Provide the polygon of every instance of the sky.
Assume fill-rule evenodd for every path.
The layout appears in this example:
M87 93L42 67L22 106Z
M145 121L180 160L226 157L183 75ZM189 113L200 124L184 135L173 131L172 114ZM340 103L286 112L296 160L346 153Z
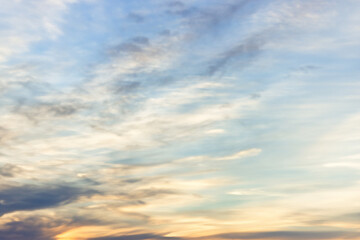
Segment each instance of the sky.
M0 240L254 240L360 239L360 1L353 0L0 0Z

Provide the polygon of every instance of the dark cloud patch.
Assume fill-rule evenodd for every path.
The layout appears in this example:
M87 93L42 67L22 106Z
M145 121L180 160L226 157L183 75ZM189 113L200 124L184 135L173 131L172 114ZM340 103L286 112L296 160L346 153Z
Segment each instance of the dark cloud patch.
M127 41L113 47L108 50L109 55L113 56L117 56L118 54L125 53L138 53L143 51L145 46L149 45L150 43L149 39L147 37L141 36L137 36Z
M133 183L137 183L142 182L142 179L136 178L131 178L123 180L123 182L131 184Z
M0 176L7 177L12 177L19 173L21 173L22 169L19 167L13 164L12 164L7 163L0 166Z
M230 19L242 8L246 6L250 1L248 0L245 0L241 1L237 1L233 4L229 4L224 7L212 12L203 12L201 16L200 16L198 20L200 20L205 28L209 27L213 28L218 26L222 23L229 20Z
M115 93L130 93L139 88L141 84L142 83L135 81L116 81L115 83L111 85L110 90Z
M100 226L110 224L112 223L111 220L105 219L104 218L100 219L99 217L90 215L72 215L70 220L67 224L67 226L80 226L89 225Z
M250 95L250 98L253 99L257 99L261 98L261 94L258 93L254 93Z
M0 229L0 239L3 240L27 240L31 239L42 240L50 240L54 239L53 237L46 234L45 233L42 228L39 227L30 223L18 222L10 222L12 223L8 223L3 227L5 228Z
M241 69L242 67L246 66L261 52L262 48L268 40L269 36L268 37L269 31L267 30L257 34L250 37L246 39L241 43L237 45L222 53L208 68L206 72L207 75L212 75L216 73L221 70L231 62L237 60L238 60L238 65L237 67Z
M348 223L360 223L360 212L353 212L355 213L351 213L345 214L331 218L330 219L324 220L324 222L329 221L345 222Z
M194 17L201 12L198 8L194 7L192 7L186 8L183 7L179 8L172 8L166 11L167 14L176 15L182 17Z
M167 195L179 194L179 192L175 190L169 189L165 189L151 188L149 189L145 189L137 191L134 192L129 194L129 197L133 199L143 199L152 197L156 197L160 196Z
M159 33L161 36L170 36L171 35L171 31L167 29L164 30Z
M47 111L48 111L54 114L52 115L59 116L66 116L74 114L78 110L75 106L71 105L51 105L53 106L48 106Z
M153 240L180 240L184 238L172 237L168 237L161 235L149 233L144 234L127 235L119 236L109 236L105 237L91 238L87 240L144 240L148 239Z
M172 1L166 4L168 5L168 6L172 8L181 8L185 7L185 4L183 2L179 1Z
M132 100L133 105L130 106L134 109L139 102L142 97L146 94L157 90L167 86L175 82L177 80L173 77L166 74L168 73L156 73L152 72L151 74L139 74L137 73L114 77L113 81L109 81L107 86L109 93L114 94L118 97L120 97L123 104L121 110L126 111L125 105L129 107L130 101L127 101L127 97Z
M79 216L74 214L71 217L61 216L52 217L40 215L35 215L31 217L22 218L8 222L0 226L0 240L52 240L57 239L55 235L65 232L69 229L76 227L87 225L92 225L97 226L111 223L103 219L99 219L95 217L87 216Z
M140 52L142 51L142 47L137 44L129 42L125 43L123 43L112 49L110 53L115 55L115 54L123 52L128 52L132 53L136 52Z
M67 204L72 202L76 200L81 196L89 196L98 192L92 190L69 186L62 185L48 186L29 185L20 186L7 188L0 191L0 216L7 213L18 211L28 211L47 208L54 207Z
M273 231L271 232L256 232L234 233L230 233L220 234L209 237L211 239L235 239L239 240L248 239L269 239L286 240L290 240L299 239L303 240L310 239L308 240L325 239L338 239L340 238L357 239L360 237L360 233L355 232L333 231Z
M299 67L299 68L298 70L306 73L316 70L320 69L321 67L314 65L307 65L303 66Z
M199 9L196 7L190 6L186 6L183 2L179 1L171 1L167 3L166 4L166 9L165 13L171 15L183 17L188 17L194 15L199 12Z
M131 14L128 14L127 18L131 21L137 23L143 23L145 21L145 17L139 14L133 13L129 13Z
M247 7L247 5L254 2L254 0L244 0L240 1L222 1L213 8L201 8L193 6L186 6L181 2L176 1L172 2L168 5L168 9L166 13L184 18L188 25L195 30L196 34L204 33L202 32L219 27L221 24L226 22L232 19L234 15L240 11L243 8ZM253 9L248 9L247 14L249 14Z
M110 90L114 92L115 93L130 93L139 88L141 84L140 82L134 81L118 81L110 87Z
M149 39L147 37L140 36L132 38L132 42L143 45L148 45L149 43Z
M44 102L34 102L27 99L19 99L14 107L12 111L25 117L35 124L43 120L51 118L62 118L69 117L88 107L83 104L76 101L67 101L62 103Z
M100 220L98 217L75 215L74 213L72 217L60 216L52 217L40 215L35 215L31 217L17 219L10 222L5 223L0 226L0 240L52 240L57 239L55 235L65 232L69 229L76 227L87 225L101 226L102 225L110 224L111 222L107 221L106 218Z
M55 228L65 224L65 222L60 220L52 219L41 216L37 217L32 217L20 220L9 222L2 225L0 229L0 239L3 240L51 240L55 239L55 236L59 233Z

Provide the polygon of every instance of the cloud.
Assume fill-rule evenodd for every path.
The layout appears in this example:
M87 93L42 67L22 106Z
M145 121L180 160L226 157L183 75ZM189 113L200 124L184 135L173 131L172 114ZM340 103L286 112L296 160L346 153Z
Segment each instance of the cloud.
M321 12L328 7L323 1L304 2L298 1L278 1L269 3L252 1L244 1L231 5L229 3L229 7L222 11L218 11L208 17L204 24L212 27L217 26L220 22L225 21L230 18L240 9L251 4L256 4L251 6L254 10L247 10L243 17L247 16L246 20L250 22L252 27L247 28L248 32L244 32L241 36L243 39L238 43L234 42L232 46L218 55L205 72L208 75L212 75L226 69L229 65L233 64L233 69L240 70L252 63L262 52L269 49L273 50L280 47L279 45L294 41L294 28L299 32L311 31L311 29L318 29L328 25L325 23L329 21L328 13ZM305 72L316 69L316 66L306 65L301 70ZM294 49L303 48L305 44L298 46L292 46ZM317 43L309 43L312 45Z
M249 149L241 151L229 156L226 156L217 158L217 160L232 160L239 159L247 157L255 156L261 153L262 150L257 148L251 148L253 149Z
M0 230L0 239L5 240L26 240L30 239L43 240L50 240L55 239L54 236L49 235L41 225L40 226L36 224L36 221L38 221L38 218L32 218L34 219L30 219L27 221L17 221L11 222L4 224Z
M216 73L228 65L230 62L239 58L239 62L237 68L238 69L248 65L261 51L261 47L265 45L268 40L270 31L267 30L260 33L251 36L238 45L235 46L221 54L215 62L211 64L206 73L208 75L212 75Z
M225 132L225 130L223 129L212 129L208 130L204 133L208 134L212 135L212 134L216 135L217 134L224 134Z
M267 193L257 189L244 189L242 190L235 190L228 192L228 194L242 196L260 195L266 195Z
M18 211L30 211L40 209L55 207L67 204L72 202L76 200L82 196L90 196L98 192L92 190L69 186L61 185L58 184L53 186L45 185L42 186L38 185L26 185L15 187L10 187L0 190L0 214L3 215L7 213Z
M116 94L134 94L134 91L138 89L141 85L141 82L135 81L121 81L121 80L119 81L114 83L113 86L110 87L112 91Z
M329 218L328 220L332 221L343 222L352 223L356 223L354 224L360 223L360 212L351 212L353 213L349 213L334 217L335 218Z
M17 174L22 172L22 168L21 168L16 165L7 163L0 166L0 176L7 177L13 177Z
M335 225L333 226L340 225L345 225L352 226L356 227L360 222L360 212L357 212L356 210L353 212L340 214L338 215L328 216L325 218L321 215L316 219L311 220L310 219L309 224L324 225Z
M45 216L34 215L32 216L22 216L14 218L10 218L10 221L3 223L0 229L0 240L26 240L30 239L37 240L53 240L57 234L67 228L69 223L67 220Z
M329 163L325 163L323 166L327 168L349 168L355 170L356 170L360 169L360 163L358 162L333 162Z
M26 213L16 214L11 217L2 217L2 221L0 229L0 240L25 240L29 239L36 240L53 240L58 239L58 235L69 230L78 227L76 226L91 225L100 225L104 223L96 219L87 218L82 216L72 214L70 217L66 215L59 213L55 215L48 213L44 212L40 214Z
M238 160L244 158L251 157L259 155L262 151L261 149L257 148L250 148L252 149L248 149L240 151L230 155L221 156L217 157L209 156L193 156L180 159L173 161L176 163L182 163L189 162L189 163L201 161L219 161Z
M37 2L16 1L0 13L17 11L16 21L9 18L11 31L1 32L0 60L18 56L1 68L0 135L1 151L0 176L4 183L0 191L0 203L2 219L12 219L12 223L1 222L0 239L21 239L26 235L31 239L52 239L47 226L25 219L21 220L23 215L42 220L42 213L50 213L60 219L73 219L66 224L72 229L62 239L81 236L103 239L179 239L171 236L189 236L225 232L205 239L337 239L344 237L352 237L351 232L327 232L275 231L287 226L304 227L321 214L331 220L323 222L333 227L344 219L344 229L353 227L358 214L346 216L341 214L356 209L356 201L359 197L355 188L339 190L338 185L324 188L324 184L315 184L311 170L298 167L306 157L291 153L309 153L302 145L312 143L308 136L293 134L298 131L305 133L304 124L321 111L313 111L320 97L305 99L303 92L294 87L293 77L286 74L289 68L304 73L329 73L323 58L309 58L303 55L288 55L275 46L303 34L313 34L304 27L317 23L321 15L313 15L312 4L316 7L319 1L239 1L235 0L215 1L145 1L141 5L119 1L102 1L94 5L92 0L74 5L67 20L62 17L71 1L41 0ZM315 165L333 168L320 168L322 180L341 179L339 167L355 168L358 154L357 118L338 129L332 139L323 139L324 148L317 151L322 162ZM52 72L45 62L38 64L24 64L30 57L35 62L44 61L44 51L52 52L54 48L74 52L66 53L67 60L81 62L73 79L61 71ZM102 28L102 33L86 27L85 20L102 23L92 11L100 11L109 21ZM312 83L327 90L324 77L319 75ZM31 56L17 54L27 51L36 42ZM355 104L342 109L342 114L357 108ZM315 115L303 115L297 111L301 107ZM339 138L347 131L343 144L339 146ZM238 229L248 229L246 233L230 233ZM151 232L155 228L162 229L166 234ZM297 74L302 81L311 74ZM126 16L118 23L120 10ZM243 69L256 61L256 67ZM285 74L285 85L278 84ZM264 152L260 157L245 159L260 154L263 148ZM56 84L45 84L52 81L56 74ZM165 29L171 29L163 35L158 33ZM61 29L63 19L69 21ZM296 104L304 101L309 103L301 106ZM83 27L87 31L73 32ZM71 184L64 184L62 179L67 179ZM342 216L336 221L330 216ZM342 156L354 157L343 161ZM330 187L335 191L325 193ZM281 163L290 161L286 167ZM307 130L318 128L312 125Z
M66 10L69 4L76 2L76 0L60 0L56 1L43 0L39 1L15 1L3 3L0 12L6 22L7 22L6 27L0 28L0 61L4 61L16 55L28 51L31 44L46 39L57 39L62 33L62 32L59 26L62 21L64 13Z
M150 233L146 233L144 234L127 235L119 236L111 236L92 238L87 239L90 240L144 240L148 239L153 240L180 240L184 238L172 237L168 237L161 235Z
M53 117L58 118L70 116L78 112L79 110L84 109L84 105L69 101L64 103L52 103L42 102L34 104L30 102L26 103L26 101L16 108L16 113L21 114L32 120L36 122L46 120Z
M219 239L235 239L239 240L246 239L281 239L288 240L299 239L303 240L307 239L311 240L320 239L356 239L360 237L360 233L356 232L336 231L272 231L268 232L255 232L233 233L229 233L221 234L213 236L210 236L210 238Z
M129 13L127 17L128 17L129 20L134 22L137 23L143 23L145 21L145 17L140 14L134 13Z
M200 8L196 6L191 6L187 7L183 2L175 1L167 5L168 7L167 13L175 15L180 16L186 19L185 21L192 30L193 28L195 35L217 28L220 24L228 21L241 9L247 6L251 1L247 0L240 1L225 1L220 4L216 4L215 8Z

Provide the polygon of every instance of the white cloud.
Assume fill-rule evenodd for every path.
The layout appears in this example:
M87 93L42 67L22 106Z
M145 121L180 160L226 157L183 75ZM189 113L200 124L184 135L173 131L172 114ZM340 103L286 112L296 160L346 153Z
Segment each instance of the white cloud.
M214 135L221 134L225 133L225 130L223 129L210 129L205 132L207 134Z
M222 157L216 159L218 160L234 160L249 157L255 156L259 154L263 150L256 148L252 148L247 150L241 151L229 156L226 156Z
M329 163L325 163L323 166L327 168L345 168L356 169L360 169L360 162L333 162Z
M55 39L62 33L59 26L63 20L63 15L66 10L68 4L75 2L75 1L60 0L56 1L44 0L39 1L3 1L1 7L0 13L3 17L1 18L6 22L7 27L0 30L0 61L4 61L17 54L25 52L29 49L32 43L44 39Z

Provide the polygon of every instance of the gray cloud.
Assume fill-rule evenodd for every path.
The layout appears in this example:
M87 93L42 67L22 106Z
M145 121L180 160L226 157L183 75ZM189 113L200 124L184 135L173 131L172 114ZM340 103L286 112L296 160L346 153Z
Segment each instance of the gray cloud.
M21 168L17 166L12 164L7 163L0 166L0 176L7 177L12 177L17 174L20 173L21 173L22 169Z
M247 4L251 2L252 1L246 0L242 0L244 1L236 1L233 3L227 5L223 8L219 9L218 11L212 12L203 12L203 17L202 21L205 27L212 27L210 28L216 27L221 23L230 19L241 9L245 7Z
M358 212L354 211L353 213L349 213L335 216L324 218L319 218L315 220L309 221L308 224L323 224L336 222L343 223L350 223L355 224L360 223L360 212Z
M4 225L2 229L0 229L0 239L5 240L27 240L31 239L38 240L51 240L55 238L45 233L42 227L36 225L31 222L24 222L18 221L16 222L11 222Z
M183 238L173 237L168 237L156 234L148 233L144 233L146 234L127 235L119 236L109 236L105 237L91 238L87 240L143 240L147 239L156 240L180 240Z
M56 116L66 116L74 114L78 109L74 106L68 105L54 105L52 106L48 106L50 107L46 110L52 113Z
M139 36L132 38L131 41L138 44L144 45L148 45L149 43L149 39L146 37L140 36Z
M255 239L266 239L289 240L299 239L304 240L309 239L313 240L328 239L337 239L342 238L353 239L357 239L360 235L360 233L356 232L334 231L313 231L309 232L303 231L275 231L271 232L253 232L235 233L231 233L219 234L205 237L197 238L186 238L187 239L234 239L238 240ZM185 238L175 237L168 237L161 235L149 233L145 234L128 235L118 236L112 236L93 238L87 240L143 240L147 239L158 240L167 240L165 239L174 240L180 240Z
M80 216L72 216L71 218L63 217L51 218L47 216L35 215L35 216L14 220L1 225L0 232L0 239L3 240L51 240L55 239L55 236L68 228L71 228L75 226L90 225L99 225L104 224L101 220Z
M59 233L56 227L63 226L67 224L64 220L54 219L48 217L42 216L31 217L19 220L8 222L2 225L0 232L0 240L30 240L28 239L36 240L51 240L55 239L55 236Z
M66 216L66 214L61 216L52 217L41 215L34 215L30 217L23 218L19 217L15 220L2 224L0 230L0 239L3 240L51 240L55 239L55 236L61 233L66 232L66 230L75 227L87 225L91 225L98 226L105 225L111 223L105 218L101 219L97 216L85 215L79 215L72 213L71 216Z
M166 189L150 188L152 189L147 189L135 191L131 193L129 193L126 195L130 198L128 199L143 199L153 197L157 197L165 195L168 195L179 194L179 192L171 189Z
M127 18L131 21L137 23L141 23L145 21L145 17L139 14L135 13L132 13L128 14Z
M360 233L356 232L334 231L273 231L269 232L255 232L233 233L229 233L214 235L209 238L224 239L239 239L237 240L246 239L265 239L290 240L299 239L303 240L307 239L311 240L320 239L338 239L340 238L357 239L360 237Z
M54 207L67 204L77 199L81 196L89 196L98 192L88 189L84 189L76 187L61 185L50 186L26 185L22 186L11 187L0 190L0 216L7 213L18 211L28 211L47 208Z
M208 68L206 74L208 75L212 75L216 73L222 69L226 66L231 62L237 60L238 66L236 67L241 68L248 65L261 51L261 49L269 39L269 31L268 29L264 31L249 37L239 44L222 53L218 58L218 60L214 61Z
M127 42L119 45L115 48L112 49L112 53L128 52L132 53L136 52L140 52L142 51L142 47L135 43Z
M34 123L38 123L39 121L44 120L51 118L59 118L68 117L73 115L77 113L81 110L87 108L84 104L72 101L70 99L62 103L44 102L37 102L33 100L26 99L22 99L17 102L13 109L13 112L22 115Z
M338 217L337 219L345 222L349 222L360 223L360 212L355 212L353 213L345 214Z
M172 1L167 4L167 5L172 8L181 8L185 7L185 4L183 2L179 1Z
M114 92L115 93L127 93L132 92L140 87L141 83L137 81L117 81L110 87L110 91Z
M183 17L186 23L189 27L188 40L191 39L193 40L205 34L220 34L219 31L223 31L225 24L238 15L242 18L250 15L254 11L258 8L250 6L256 1L242 0L244 1L224 1L212 8L202 8L191 6L187 6L183 3L178 1L170 2L167 13L178 16ZM233 61L238 60L239 62L240 68L249 64L260 52L263 45L267 42L269 30L264 31L249 37L238 44L223 52L209 65L205 71L205 75L212 75L218 72ZM246 9L246 14L240 15L242 9Z
M316 70L320 69L322 67L315 65L305 65L300 67L299 66L299 71L302 71L306 73Z
M243 8L255 1L245 0L240 1L224 1L222 2L212 9L207 9L190 6L188 7L183 3L178 1L172 2L168 6L169 8L166 13L178 16L185 18L188 25L195 30L196 34L202 33L205 31L219 27L222 23L226 22L230 19Z
M146 37L142 36L138 36L131 39L120 44L110 48L108 51L108 53L112 56L116 56L121 53L136 53L141 52L143 51L143 47L149 45L150 43L149 39Z

